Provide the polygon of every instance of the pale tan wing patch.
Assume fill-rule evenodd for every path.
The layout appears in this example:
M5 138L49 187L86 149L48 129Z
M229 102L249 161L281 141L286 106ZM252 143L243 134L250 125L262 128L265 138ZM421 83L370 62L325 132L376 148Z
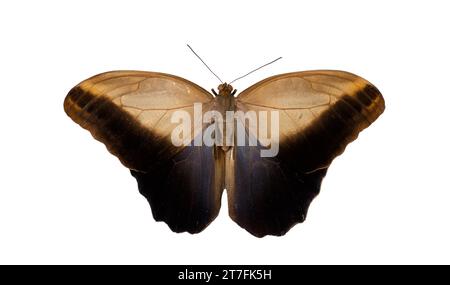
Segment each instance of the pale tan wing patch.
M200 103L208 105L213 98L208 92L199 86L182 78L167 74L153 72L131 71L114 71L97 75L82 82L78 85L81 89L94 95L103 97L109 99L124 110L134 117L145 126L151 128L159 135L166 136L170 133L173 126L170 122L171 115L178 110L184 110L193 115L193 103ZM160 128L154 128L157 126L163 126ZM84 107L87 109L89 104Z

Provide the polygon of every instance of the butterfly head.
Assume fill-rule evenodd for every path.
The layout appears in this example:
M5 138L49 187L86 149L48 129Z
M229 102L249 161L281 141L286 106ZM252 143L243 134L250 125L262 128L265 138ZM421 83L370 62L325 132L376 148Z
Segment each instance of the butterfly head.
M226 97L230 96L234 96L237 90L233 88L230 84L226 83L223 83L218 86L218 94L213 90L216 96L222 96Z

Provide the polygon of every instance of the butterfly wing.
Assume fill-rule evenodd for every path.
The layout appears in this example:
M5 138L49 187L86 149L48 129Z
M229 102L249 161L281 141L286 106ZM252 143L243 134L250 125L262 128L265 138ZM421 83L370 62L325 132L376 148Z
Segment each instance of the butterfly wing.
M71 90L64 101L64 110L78 124L91 132L94 138L102 142L112 154L118 157L122 164L129 168L132 174L137 180L140 193L146 197L150 203L155 220L166 222L173 231L180 232L187 231L193 233L203 230L218 214L223 186L223 177L224 158L212 147L190 145L180 147L174 146L171 140L171 133L176 125L170 121L174 112L181 110L186 111L192 118L194 111L193 103L203 103L203 112L212 106L212 95L197 85L182 78L167 74L135 71L115 71L97 75L82 82ZM192 128L191 133L196 134L201 125L196 129Z
M310 202L319 192L321 182L332 160L343 152L347 144L356 139L359 132L370 125L384 111L384 101L382 95L372 84L358 76L343 71L309 71L284 74L268 78L252 86L240 94L236 100L236 109L244 112L251 111L276 111L279 115L279 153L274 157L261 157L260 152L263 148L259 142L257 146L235 146L233 154L227 157L226 166L226 186L229 198L229 211L232 219L255 236L274 235L283 235L294 225L305 219ZM246 126L246 139L258 136ZM246 125L242 120L236 123Z

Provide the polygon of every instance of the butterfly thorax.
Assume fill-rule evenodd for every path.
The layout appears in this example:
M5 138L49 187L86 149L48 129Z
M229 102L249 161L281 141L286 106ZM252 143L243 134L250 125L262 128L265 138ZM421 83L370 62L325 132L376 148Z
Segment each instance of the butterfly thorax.
M215 110L219 111L224 117L225 119L225 112L228 111L234 111L235 109L234 94L235 92L233 88L230 84L225 83L218 85L218 90L219 92L215 98Z
M235 111L235 107L234 94L236 92L230 84L225 83L218 85L218 91L219 91L215 99L214 109L219 112L220 112L224 119L226 116L226 111Z

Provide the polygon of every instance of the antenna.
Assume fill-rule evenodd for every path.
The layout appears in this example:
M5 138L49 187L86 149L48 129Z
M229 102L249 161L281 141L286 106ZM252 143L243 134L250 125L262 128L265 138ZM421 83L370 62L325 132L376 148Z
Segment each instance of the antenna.
M188 43L187 45L188 47L198 58L208 69L222 84L223 82L219 77L219 76L214 73L211 69L202 59L192 48Z
M228 84L230 84L238 80L243 78L252 73L264 67L277 61L281 59L283 57L278 57L278 58L257 68L233 80Z

